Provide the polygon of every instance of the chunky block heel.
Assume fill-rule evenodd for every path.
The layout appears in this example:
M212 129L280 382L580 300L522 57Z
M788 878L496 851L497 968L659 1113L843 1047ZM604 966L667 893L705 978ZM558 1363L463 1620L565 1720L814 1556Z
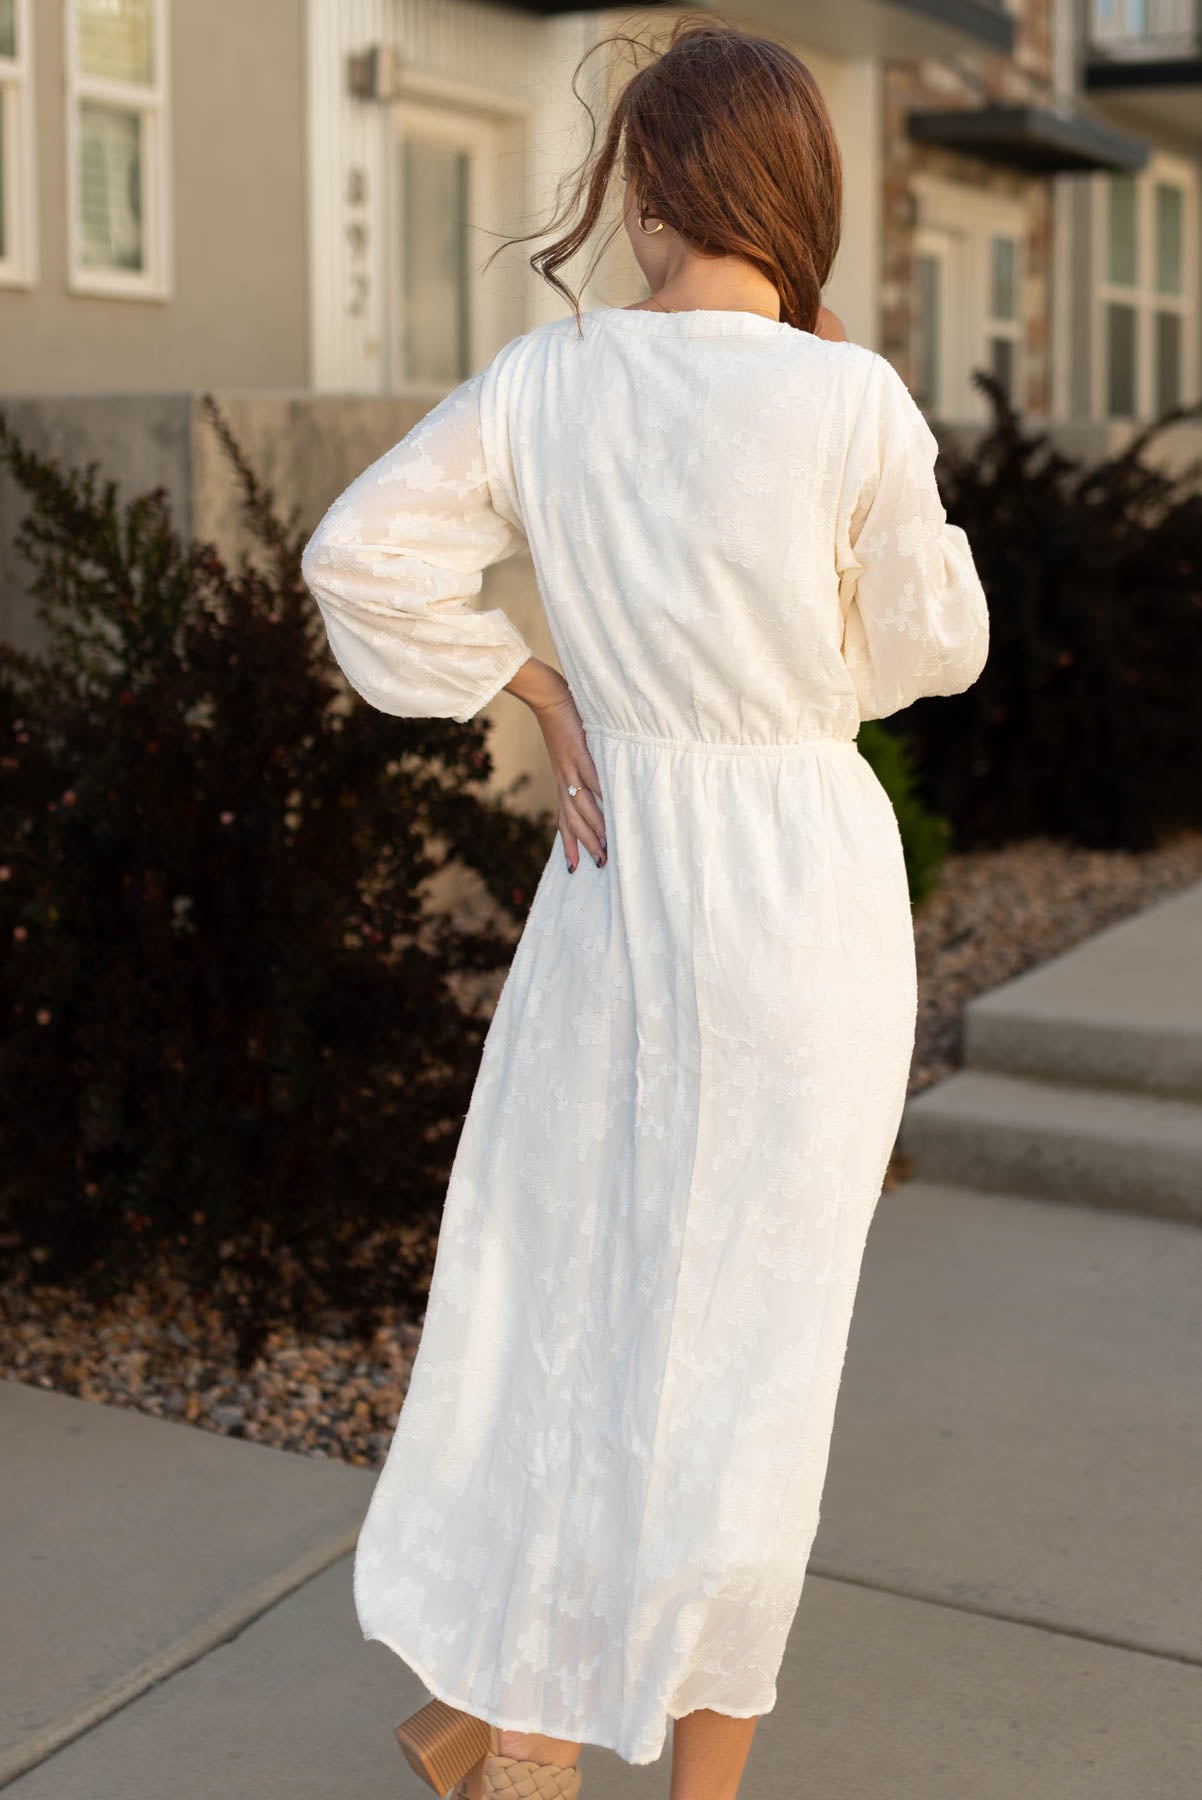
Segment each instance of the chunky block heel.
M448 1796L453 1788L465 1794L464 1781L479 1766L491 1747L490 1728L486 1723L439 1700L434 1700L406 1719L395 1731L395 1736L410 1766L439 1796Z

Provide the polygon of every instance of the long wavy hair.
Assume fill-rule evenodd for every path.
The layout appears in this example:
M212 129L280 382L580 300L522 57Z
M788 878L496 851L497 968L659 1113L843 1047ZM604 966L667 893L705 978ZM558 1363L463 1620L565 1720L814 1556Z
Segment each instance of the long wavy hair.
M603 214L613 174L633 180L641 213L665 220L699 255L740 255L761 270L779 292L782 321L812 332L839 244L842 209L842 162L828 110L810 70L786 47L707 14L678 16L661 51L629 33L615 32L592 45L572 72L572 91L590 116L590 144L579 167L559 184L554 217L534 231L504 237L484 266L505 247L558 231L562 234L529 257L530 265L571 305L580 329L580 298L557 273L587 243ZM601 50L619 47L654 55L618 90L599 144L597 116L577 85L583 66ZM599 244L580 286L586 286L601 254L621 226L621 217Z

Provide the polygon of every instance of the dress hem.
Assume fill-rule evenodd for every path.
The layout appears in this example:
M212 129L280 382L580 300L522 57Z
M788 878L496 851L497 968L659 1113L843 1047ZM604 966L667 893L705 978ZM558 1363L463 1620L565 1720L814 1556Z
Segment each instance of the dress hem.
M594 1728L576 1729L569 1736L560 1728L550 1729L540 1721L522 1718L492 1716L484 1721L503 1731L520 1731L559 1738L563 1741L609 1750L633 1766L643 1766L658 1761L662 1756L667 1736L666 1723L657 1748L646 1756L628 1756L611 1738ZM472 1703L453 1695L392 1638L372 1630L362 1629L365 1642L379 1642L400 1658L419 1679L435 1699L477 1718L483 1717ZM696 1710L708 1710L729 1718L742 1719L765 1716L775 1705L777 1696L775 1688L766 1704L744 1709L716 1707L690 1708L689 1712ZM674 1720L689 1716L665 1707L665 1718Z

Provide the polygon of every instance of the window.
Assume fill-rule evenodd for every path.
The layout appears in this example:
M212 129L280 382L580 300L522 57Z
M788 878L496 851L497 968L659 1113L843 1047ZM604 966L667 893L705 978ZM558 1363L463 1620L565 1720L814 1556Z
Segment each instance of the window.
M963 186L921 175L913 181L921 215L914 245L913 332L914 394L920 405L934 416L953 421L979 421L988 417L988 404L971 379L976 371L992 374L1015 404L1020 400L1023 336L1021 290L1025 216L1015 203Z
M1102 185L1100 207L1100 407L1110 419L1142 420L1157 417L1189 400L1194 382L1194 321L1196 317L1196 275L1192 275L1191 222L1196 209L1196 178L1187 167L1158 156L1140 175L1111 175Z
M948 256L946 247L932 234L927 234L916 248L915 273L917 311L914 396L923 409L938 416L943 403L943 351L946 346L946 327L944 321L944 296L948 281Z
M990 237L989 254L990 269L988 315L986 327L988 342L988 367L1012 403L1017 398L1015 385L1019 351L1020 330L1018 300L1019 242L1013 235L995 233Z
M32 10L29 0L0 0L0 286L29 286L35 278L35 196L33 176L34 147L31 38Z
M70 285L75 292L162 299L169 291L169 150L167 130L166 51L167 7L164 0L67 0L68 126Z
M453 386L478 366L497 335L495 291L481 280L480 264L493 244L487 229L499 217L498 178L505 142L502 124L479 113L407 100L396 107L397 134L391 209L394 232L391 287L391 386L397 391L414 384Z
M431 143L410 135L401 144L402 214L405 224L401 303L406 325L405 336L410 376L455 384L472 371L468 305L468 152L453 145Z

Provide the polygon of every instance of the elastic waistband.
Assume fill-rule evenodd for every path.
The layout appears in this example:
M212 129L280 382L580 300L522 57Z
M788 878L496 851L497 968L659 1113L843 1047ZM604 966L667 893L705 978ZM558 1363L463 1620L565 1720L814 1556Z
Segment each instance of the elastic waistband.
M661 736L603 725L582 718L586 735L592 738L601 737L648 747L662 748L677 752L700 754L736 754L762 756L784 755L833 747L859 752L857 740L828 735L774 743L741 741L729 742L696 738L680 738Z

